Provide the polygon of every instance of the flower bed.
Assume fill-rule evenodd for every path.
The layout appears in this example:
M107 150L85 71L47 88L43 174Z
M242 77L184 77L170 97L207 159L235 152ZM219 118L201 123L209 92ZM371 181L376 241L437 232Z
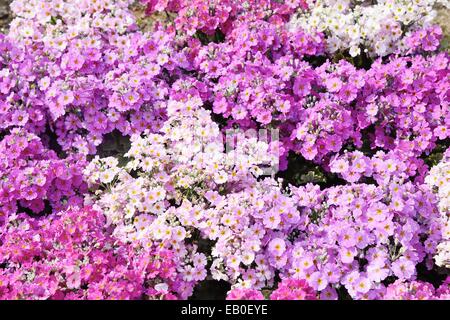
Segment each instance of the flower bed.
M217 296L229 299L313 300L318 299L450 299L449 205L450 111L449 57L440 42L448 36L434 22L436 5L449 5L444 1L325 1L143 0L138 3L131 0L12 0L11 7L14 17L6 34L0 34L0 299L176 299L203 298L198 289L214 280L224 288Z

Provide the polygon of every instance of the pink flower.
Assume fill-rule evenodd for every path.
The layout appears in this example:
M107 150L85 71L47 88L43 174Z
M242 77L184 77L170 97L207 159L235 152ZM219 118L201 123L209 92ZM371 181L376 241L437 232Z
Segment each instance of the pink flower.
M59 96L57 101L61 106L65 106L72 103L74 100L74 96L72 92L71 91L68 91L64 92L60 95Z
M325 84L327 88L330 92L337 92L341 89L342 85L342 83L340 79L335 77L330 77L325 80Z
M348 163L346 160L342 159L336 159L331 162L330 167L331 171L337 173L341 173L346 172L349 167Z
M320 296L320 300L336 300L338 299L338 295L336 291L333 287L329 286L322 291L321 290Z
M370 292L368 291L372 288L372 284L371 282L368 278L364 277L360 277L354 284L354 287L355 291L365 294L364 293Z
M67 279L66 284L67 282L67 287L70 289L75 289L79 288L79 287L81 283L80 279L80 275L79 272L75 272L68 276Z
M270 297L271 300L316 300L316 294L312 288L308 286L307 282L305 280L289 279L283 279L279 284L278 288L274 291L272 293Z
M270 241L268 246L269 252L273 255L278 256L282 255L285 251L286 249L286 245L284 240L279 238L275 238Z
M392 268L394 275L398 277L401 280L407 280L411 278L415 273L415 267L413 262L403 256L392 263Z
M258 291L254 289L240 288L237 288L230 290L227 294L226 300L264 300L264 297L261 292Z
M264 220L264 225L268 228L272 229L276 229L278 226L281 220L279 214L278 214L274 211L270 211L266 213L263 222Z
M321 272L317 271L312 274L310 279L308 281L312 288L317 291L321 291L326 288L328 284L328 280Z
M358 251L354 248L353 247L349 248L344 248L340 249L340 258L343 263L348 264L352 263L357 252Z
M433 134L439 138L439 139L443 140L447 138L450 134L450 130L445 126L439 126L435 128L433 132L435 133Z

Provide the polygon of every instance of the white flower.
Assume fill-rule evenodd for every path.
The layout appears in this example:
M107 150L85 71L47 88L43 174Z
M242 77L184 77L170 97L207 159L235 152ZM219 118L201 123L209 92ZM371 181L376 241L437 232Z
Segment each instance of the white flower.
M110 183L114 179L115 173L114 173L109 170L105 171L100 174L100 180L101 182L106 184Z
M442 242L437 245L437 253L434 258L437 265L441 266L450 267L450 219L449 215L450 209L450 148L445 153L443 158L440 163L430 169L429 175L425 178L425 183L436 193L439 200L438 207L441 214L441 222Z
M310 1L306 12L300 11L298 15L294 15L288 25L288 30L293 31L300 29L304 29L308 31L317 31L326 33L327 48L329 52L350 50L353 57L361 53L354 48L362 45L369 50L372 56L383 56L398 50L406 50L402 39L412 31L431 25L436 13L433 6L438 2L449 8L449 0L417 0L413 2L404 0L380 1L373 3L367 1L349 0L324 0L322 1Z
M223 184L228 180L228 176L227 176L226 172L222 171L218 171L214 176L214 181L218 184Z
M359 55L361 51L359 47L357 46L352 46L351 48L350 46L349 54L353 57L355 57Z
M246 265L250 265L254 260L255 256L254 252L250 251L245 251L247 252L243 252L242 257L242 262Z
M160 283L156 285L154 286L156 287L154 287L156 291L161 292L167 292L169 288L167 284L165 283Z

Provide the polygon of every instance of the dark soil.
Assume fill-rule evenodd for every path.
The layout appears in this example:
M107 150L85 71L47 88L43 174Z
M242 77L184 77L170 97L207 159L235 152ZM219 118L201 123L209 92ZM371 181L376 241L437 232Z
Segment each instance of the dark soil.
M12 15L9 6L12 0L0 0L0 32L3 33L6 31L9 23L12 19Z

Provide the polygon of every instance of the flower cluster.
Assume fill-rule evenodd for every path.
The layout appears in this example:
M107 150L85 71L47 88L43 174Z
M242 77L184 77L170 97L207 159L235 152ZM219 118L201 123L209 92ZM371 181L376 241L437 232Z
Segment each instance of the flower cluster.
M108 225L114 224L113 234L124 242L137 242L144 246L160 243L160 247L165 247L176 252L179 260L183 262L178 271L186 281L194 283L204 279L206 275L205 267L206 259L204 255L196 252L196 247L184 242L191 238L194 230L204 224L211 226L214 220L204 221L206 217L198 207L191 205L202 201L213 190L225 190L248 180L253 181L262 171L257 165L274 160L269 155L270 145L252 138L240 138L236 148L226 152L222 136L217 124L211 120L210 112L201 108L201 99L192 98L185 101L169 101L168 106L169 118L161 129L162 134L147 134L133 136L131 148L125 156L130 159L124 168L120 168L115 158L96 158L86 167L85 174L91 186L97 189L94 197L86 197L87 202L100 209L107 217Z
M17 213L23 210L28 210L37 215L46 213L50 210L58 211L67 207L83 204L83 195L87 188L81 170L86 163L83 158L74 154L65 159L59 159L54 151L45 146L39 137L31 133L15 128L0 141L0 225L9 220L15 218Z
M268 124L275 120L281 121L286 119L286 115L291 109L295 109L298 105L291 95L292 83L296 78L304 78L303 69L308 67L299 60L306 55L320 54L322 47L321 36L314 34L310 35L303 32L290 33L280 26L261 21L249 24L243 24L235 28L224 43L211 43L201 48L196 57L194 63L203 77L218 84L212 86L213 96L213 111L226 117L232 116L236 120L251 118L256 119L258 123ZM280 114L273 120L274 113Z
M346 142L361 148L365 142L371 149L399 150L405 153L404 158L415 157L434 148L436 141L447 139L449 113L447 93L448 87L448 57L443 53L426 58L419 56L394 58L387 63L377 60L368 71L361 70L342 60L337 64L326 63L314 70L313 80L303 80L300 89L310 94L311 88L318 85L324 88L316 93L312 102L306 104L307 109L292 136L295 142L301 142L300 152L306 159L320 161L324 156L339 152ZM365 132L365 137L361 136Z
M450 294L449 277L437 290L430 283L419 281L405 282L398 280L393 283L386 288L386 292L383 297L383 299L390 300L450 300Z
M292 194L283 194L277 184L267 179L244 191L223 196L213 192L208 193L211 203L208 209L202 211L203 221L198 227L206 237L216 242L211 255L216 257L211 267L212 277L238 283L239 287L260 289L273 286L275 274L280 273L290 278L304 280L315 290L321 292L321 297L330 299L337 296L335 289L343 286L353 298L380 298L384 288L383 281L392 275L403 280L415 279L416 265L424 261L431 268L433 254L441 238L439 214L434 196L425 186L417 186L409 182L391 181L379 187L365 184L328 188L322 191L314 184L299 188L291 187Z
M63 150L86 154L95 152L104 135L118 129L123 135L148 129L157 131L164 119L164 100L167 94L167 81L162 74L164 70L173 70L183 58L181 53L175 55L171 45L173 35L166 32L144 34L136 29L133 17L127 7L132 1L101 1L94 3L90 1L45 1L39 0L27 1L17 0L12 3L12 8L17 17L11 24L9 36L0 38L0 64L2 68L2 83L0 111L1 129L22 128L41 134L48 126L56 133L58 142Z
M260 289L266 286L274 286L275 271L286 264L287 256L285 238L289 232L300 220L295 202L282 192L278 183L270 179L265 179L259 183L254 182L245 189L222 196L216 192L210 192L206 194L209 204L206 208L198 208L202 213L199 220L193 225L200 230L202 235L208 239L216 241L212 251L213 262L211 268L211 273L214 279L221 279L234 283L240 283L241 286Z
M423 160L419 158L409 158L399 151L391 151L387 153L383 151L378 151L371 157L365 156L361 151L345 152L342 156L334 156L329 165L331 172L339 174L347 181L353 183L369 178L373 178L379 185L395 180L404 180L415 176L415 181L419 181L423 180L423 175L426 171L426 167Z
M145 298L154 299L173 299L177 297L179 288L177 280L177 268L173 252L156 246L139 247L119 242L111 234L110 230L105 225L104 216L100 212L87 208L82 209L70 209L46 218L35 219L22 215L11 221L0 237L0 296L4 299L137 299Z
M305 280L291 279L283 279L279 284L277 289L272 292L269 298L271 300L316 300L317 296L316 292L309 286ZM229 291L227 295L227 300L263 300L264 298L262 293L254 289L236 287Z
M412 32L430 26L435 15L434 5L440 3L449 6L448 1L434 0L419 0L415 1L395 0L368 1L364 0L307 0L308 8L304 10L300 10L297 14L292 16L289 26L293 30L301 28L311 31L317 31L324 32L327 36L327 51L332 54L338 51L348 51L352 57L362 54L361 49L370 56L383 56L396 52L407 52L411 43L407 40ZM427 37L427 42L432 41L432 37ZM434 44L423 48L434 47Z
M229 291L226 298L228 300L262 300L265 298L264 297L260 291L254 289L242 288L236 288Z
M289 267L286 271L293 277L306 278L313 288L320 291L330 286L344 286L352 298L376 298L383 286L382 281L392 275L402 280L412 280L416 275L416 265L424 261L431 268L432 256L441 238L439 215L434 195L424 186L394 180L380 186L365 184L356 184L339 187L332 187L321 191L313 186L301 187L293 190L293 197L302 208L303 216L308 217L292 245Z
M147 5L147 14L151 15L156 12L163 12L170 13L174 24L177 30L184 34L191 36L200 31L208 35L214 35L218 30L226 35L234 29L235 24L245 21L252 21L262 19L266 19L271 21L275 21L288 18L296 9L302 8L306 8L306 2L303 0L291 0L286 2L273 0L251 0L245 1L223 0L196 0L192 1L186 0L141 0L141 2Z
M279 284L278 288L274 291L272 293L270 297L271 300L316 300L316 292L310 287L308 285L305 280L289 279L283 279Z
M317 162L326 162L327 157L338 152L349 143L361 148L365 142L371 149L402 150L407 157L415 157L434 148L436 141L448 138L447 123L449 118L447 93L448 87L448 56L442 53L425 58L420 55L392 58L386 63L380 59L375 61L368 70L359 69L344 60L335 63L328 61L317 68L302 60L305 56L321 54L321 35L309 35L301 31L290 33L279 27L261 21L236 27L236 33L231 33L223 43L209 43L198 50L193 63L201 78L212 90L210 97L206 96L214 112L232 120L233 125L237 124L244 128L259 126L275 126L279 129L283 150L282 157L291 150L300 153L305 159Z
M440 266L450 267L450 149L447 149L441 162L431 168L429 173L425 180L425 181L437 194L440 203L438 204L441 215L442 231L442 242L438 244L437 251L437 255L435 256L436 264Z

